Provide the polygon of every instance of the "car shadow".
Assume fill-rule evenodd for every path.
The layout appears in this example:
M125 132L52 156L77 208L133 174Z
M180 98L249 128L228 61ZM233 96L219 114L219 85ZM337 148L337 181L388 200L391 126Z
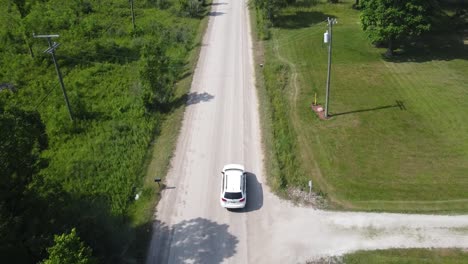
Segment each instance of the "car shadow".
M258 182L257 178L255 174L250 172L246 172L247 180L247 200L246 207L241 209L227 209L231 212L243 213L248 212L259 210L263 205L263 190L262 183Z

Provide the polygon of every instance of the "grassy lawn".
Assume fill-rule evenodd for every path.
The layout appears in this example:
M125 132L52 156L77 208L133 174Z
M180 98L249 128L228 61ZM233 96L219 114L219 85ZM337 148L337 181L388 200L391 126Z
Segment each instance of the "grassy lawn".
M346 264L370 263L389 264L456 264L466 263L468 256L468 252L466 251L454 249L434 249L430 250L418 249L403 249L399 250L388 250L366 251L362 251L347 255L343 259Z
M468 48L461 42L455 42L445 36L434 36L426 39L427 47L400 54L394 60L386 60L382 56L386 49L375 48L368 40L360 27L358 11L351 8L354 1L343 1L339 4L329 4L322 2L309 7L287 7L279 18L277 25L272 30L272 39L265 43L265 56L271 65L286 64L291 74L285 93L288 100L290 121L297 135L296 152L302 171L303 182L311 178L314 182L314 189L326 193L333 208L353 210L416 212L460 213L468 211L468 113L468 107ZM326 29L325 21L328 16L337 18L338 22L333 31L333 60L329 111L332 116L330 120L320 121L310 109L316 92L320 104L324 103L327 67L327 48L323 42L323 34Z

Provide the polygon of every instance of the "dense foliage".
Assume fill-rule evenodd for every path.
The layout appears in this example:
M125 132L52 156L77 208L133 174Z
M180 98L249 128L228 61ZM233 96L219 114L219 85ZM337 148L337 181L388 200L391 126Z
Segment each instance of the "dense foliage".
M363 0L361 4L362 10L361 19L362 27L367 33L370 39L375 43L383 43L388 46L387 55L391 56L395 47L395 41L402 40L406 38L418 36L423 32L428 31L431 25L430 15L436 5L436 1L418 0L410 0L412 1L402 0L397 1L391 0Z
M251 2L255 8L257 33L260 39L266 40L270 38L271 34L270 29L275 26L278 26L279 22L279 18L282 11L289 6L311 6L316 4L321 0L252 0ZM336 3L339 1L329 0L332 3Z
M31 112L26 112L16 108L5 109L1 104L0 107L0 154L0 175L1 179L0 184L0 235L2 242L0 245L0 255L10 257L28 250L24 245L28 237L23 236L23 230L27 230L28 222L28 215L31 211L30 206L33 201L35 205L34 197L28 187L33 180L33 176L39 168L39 155L41 150L45 147L46 141L43 136L43 126L37 113Z
M170 68L170 58L166 55L164 50L158 45L154 43L149 43L143 48L142 63L140 74L141 80L143 84L143 99L148 109L152 109L154 107L161 109L170 102L173 95L173 91L172 87L174 80L174 72L172 68Z
M185 65L188 54L194 46L194 37L205 7L200 1L196 1L196 10L187 10L182 1L135 1L134 6L136 27L133 29L129 1L97 0L0 0L0 123L1 194L0 214L1 224L0 259L8 259L12 263L28 263L40 261L46 256L46 249L53 244L53 235L63 233L75 227L85 243L91 247L94 255L102 262L120 262L134 238L134 232L127 219L127 210L142 183L143 166L148 146L157 134L167 112L173 109L175 81L187 70ZM51 40L60 43L56 53L74 117L74 123L70 120L50 54L42 52L49 46L44 38L32 38L33 34L59 34Z
M59 235L54 236L54 245L47 249L49 255L47 259L41 263L46 264L59 264L63 263L76 264L92 264L97 262L91 257L92 250L82 242L76 232L74 227L69 234L65 234Z
M253 0L254 8L255 6L256 15L257 31L261 38L266 39L270 38L269 28L273 26L281 8L287 4L287 1L283 0Z

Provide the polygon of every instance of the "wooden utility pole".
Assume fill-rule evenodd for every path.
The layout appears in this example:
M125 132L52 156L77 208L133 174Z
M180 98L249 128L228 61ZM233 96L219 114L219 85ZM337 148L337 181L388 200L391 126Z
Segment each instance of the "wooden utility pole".
M327 18L328 24L328 30L325 34L326 37L324 39L325 43L328 43L328 69L327 80L326 93L325 108L324 117L328 119L328 107L329 103L330 85L331 72L332 54L332 29L333 25L337 22L334 18L330 19L329 17Z
M133 27L134 32L136 28L135 21L134 9L133 0L129 0L131 9L132 21Z
M61 74L55 55L55 49L61 44L54 42L52 44L51 38L55 38L60 36L58 35L37 35L33 34L34 39L35 38L46 38L48 42L49 46L50 47L43 52L48 53L52 55L52 57L61 87L66 104L69 114L71 120L73 121L73 116L72 112L68 98Z

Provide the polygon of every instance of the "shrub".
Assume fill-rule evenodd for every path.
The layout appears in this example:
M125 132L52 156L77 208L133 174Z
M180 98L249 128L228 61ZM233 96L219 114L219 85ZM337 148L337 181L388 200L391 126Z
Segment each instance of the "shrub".
M198 0L179 0L179 11L182 16L195 17L199 17L202 10L202 3Z

